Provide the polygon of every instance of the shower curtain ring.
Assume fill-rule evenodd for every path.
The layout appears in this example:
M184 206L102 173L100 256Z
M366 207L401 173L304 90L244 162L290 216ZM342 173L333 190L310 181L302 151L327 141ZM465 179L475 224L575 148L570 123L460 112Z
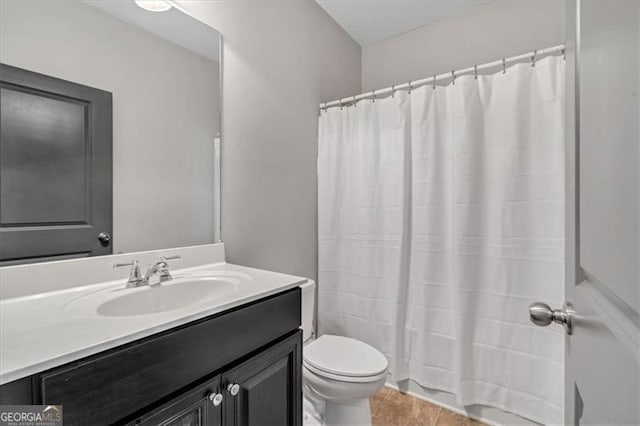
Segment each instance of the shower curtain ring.
M537 50L535 50L534 49L533 54L531 58L531 66L534 67L535 67L536 64L535 59L537 52Z
M564 48L562 48L561 51L563 59L564 60L566 60L566 49Z
M395 92L395 85L392 85L391 88L391 97L394 98Z
M436 75L433 75L433 82L432 89L435 90L436 88Z
M502 62L503 74L507 73L506 72L506 59L504 58L502 58Z
M478 74L477 65L474 65L474 79L477 80L478 78Z
M376 94L374 89L372 92L372 103L375 103L376 99Z
M410 80L408 83L408 93L410 96L412 89L412 83Z
M451 71L452 79L452 84L455 85L456 75L455 76L455 71L453 70Z
M341 98L339 102L340 106L340 109L342 112L343 108L343 101Z
M356 96L354 94L353 99L353 101L352 102L354 107L358 107L357 106Z

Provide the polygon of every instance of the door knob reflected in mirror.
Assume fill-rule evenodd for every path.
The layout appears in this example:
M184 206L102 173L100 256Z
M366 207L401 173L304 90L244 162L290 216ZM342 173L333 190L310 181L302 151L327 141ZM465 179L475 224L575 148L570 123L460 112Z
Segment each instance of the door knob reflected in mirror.
M100 243L103 247L107 247L109 245L111 238L110 234L106 232L102 232L98 235L98 239Z
M572 319L574 312L569 304L565 304L562 309L553 309L547 304L540 302L535 302L530 305L529 310L530 320L535 324L539 326L547 326L554 322L563 325L567 334L572 335Z

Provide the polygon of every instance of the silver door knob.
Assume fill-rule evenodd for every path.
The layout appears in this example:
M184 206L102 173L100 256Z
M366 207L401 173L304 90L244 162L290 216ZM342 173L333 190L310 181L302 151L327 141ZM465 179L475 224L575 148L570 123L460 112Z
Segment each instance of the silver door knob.
M223 395L219 393L211 393L209 396L209 400L211 401L214 406L218 406L222 403L223 399Z
M110 242L111 238L110 234L106 232L101 232L100 234L99 232L98 239L102 246L108 246Z
M230 383L227 387L228 392L233 396L235 396L239 393L240 387L240 385L236 383Z
M539 326L547 326L554 322L563 325L567 334L572 335L572 319L574 312L569 304L565 304L562 309L553 309L547 304L540 302L535 302L530 305L529 310L530 320L535 324Z

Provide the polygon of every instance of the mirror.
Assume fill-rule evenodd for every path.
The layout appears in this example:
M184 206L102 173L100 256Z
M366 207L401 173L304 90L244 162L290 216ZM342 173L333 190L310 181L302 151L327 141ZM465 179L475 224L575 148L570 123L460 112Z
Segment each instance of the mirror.
M3 0L0 4L0 266L42 261L205 244L218 242L218 187L220 114L220 34L168 1L37 1Z

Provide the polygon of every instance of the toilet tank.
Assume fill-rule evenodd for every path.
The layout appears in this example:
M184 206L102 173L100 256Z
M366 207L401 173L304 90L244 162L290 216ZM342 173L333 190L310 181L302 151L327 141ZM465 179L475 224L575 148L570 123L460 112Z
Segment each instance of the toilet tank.
M309 280L300 286L301 290L301 327L303 331L303 343L315 337L315 289L316 285L314 280Z

